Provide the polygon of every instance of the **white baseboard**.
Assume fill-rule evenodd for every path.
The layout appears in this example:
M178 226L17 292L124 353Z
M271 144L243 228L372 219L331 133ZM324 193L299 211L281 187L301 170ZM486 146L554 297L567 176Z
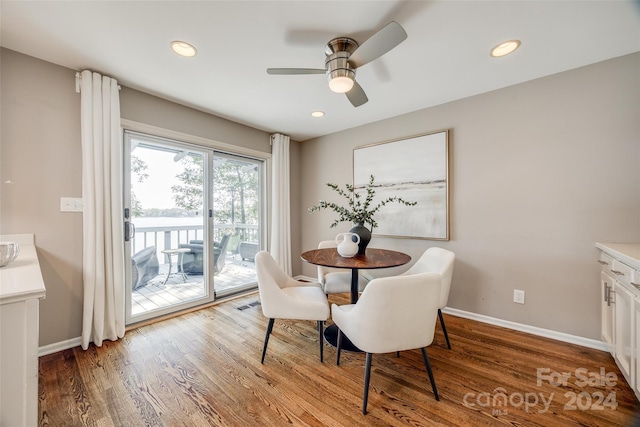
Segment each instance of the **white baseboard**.
M43 356L61 351L75 347L81 346L81 337L76 337L78 338L74 338L43 346L40 346L38 350L38 357Z
M601 341L582 337L560 332L537 327L514 322L452 308L446 307L441 311L451 315L481 322L515 330L560 341L608 352L606 344Z
M505 320L447 307L441 311L451 315L481 322L511 329L565 342L608 352L606 344L601 341L536 327ZM38 352L39 357L79 346L81 345L81 336L63 341L39 347ZM318 282L315 278L304 276L296 276L295 279L301 279L312 282Z

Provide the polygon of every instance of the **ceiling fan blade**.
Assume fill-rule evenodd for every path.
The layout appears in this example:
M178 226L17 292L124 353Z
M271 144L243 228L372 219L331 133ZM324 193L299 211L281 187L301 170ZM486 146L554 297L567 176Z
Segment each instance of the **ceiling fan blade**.
M398 45L408 37L402 26L394 21L392 21L377 32L363 43L353 52L349 58L349 62L357 68L362 66L370 62L383 55Z
M319 69L297 68L268 68L266 73L273 75L295 75L318 74L325 74L327 70L323 69Z
M354 107L358 107L368 102L368 98L361 86L356 82L354 82L354 87L349 91L345 93L347 97Z

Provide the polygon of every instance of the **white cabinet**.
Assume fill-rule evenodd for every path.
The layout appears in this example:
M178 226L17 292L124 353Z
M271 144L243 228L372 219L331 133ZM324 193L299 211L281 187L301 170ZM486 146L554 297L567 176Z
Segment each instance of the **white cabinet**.
M38 261L33 235L5 235L0 237L1 241L17 241L20 245L20 252L16 260L0 269L0 422L0 426L37 426L38 416L38 320L39 300L45 296L45 289Z
M613 356L621 372L640 400L640 244L597 243L596 245L601 251L599 262L601 266L601 338Z
M633 387L635 383L635 360L637 356L635 349L635 325L634 312L635 298L634 294L618 281L614 284L615 300L615 359L621 371L627 380L629 384Z
M615 332L614 328L615 322L615 313L614 292L613 288L615 281L610 275L603 271L601 274L601 337L603 341L612 355L615 355L614 336Z
M636 361L635 378L636 380L634 390L636 395L640 400L640 360L637 359L640 355L640 298L636 298L634 306L635 330L635 336L636 350L635 348Z

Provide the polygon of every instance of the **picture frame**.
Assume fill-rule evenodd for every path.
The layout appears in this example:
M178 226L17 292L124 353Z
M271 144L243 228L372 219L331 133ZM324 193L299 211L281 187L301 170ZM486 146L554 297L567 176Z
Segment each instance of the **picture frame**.
M390 203L380 209L375 216L379 226L373 230L373 235L381 236L436 240L449 240L449 160L448 156L449 130L442 130L389 141L356 147L353 152L353 184L356 191L365 189L372 174L375 179L374 183L376 194L373 203L396 195L409 202L416 201L418 205L408 206L398 203Z

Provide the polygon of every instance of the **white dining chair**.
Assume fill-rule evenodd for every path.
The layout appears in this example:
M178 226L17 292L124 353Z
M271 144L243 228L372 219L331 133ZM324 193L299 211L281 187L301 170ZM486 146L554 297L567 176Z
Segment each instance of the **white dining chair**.
M348 293L351 291L351 281L352 273L351 269L342 269L322 266L318 266L317 269L318 280L322 286L325 294ZM364 271L359 271L358 282L358 291L362 292L372 277ZM322 241L318 244L318 249L333 248L337 248L337 243L333 240L328 240Z
M397 276L373 279L364 290L357 303L339 306L332 304L332 319L339 329L338 336L336 364L340 363L341 344L345 335L356 346L366 354L366 361L364 377L364 387L362 412L366 415L372 358L372 354L395 352L420 348L435 398L439 401L439 397L426 349L433 342L441 281L441 276L435 272L405 276Z
M311 320L317 321L317 327L319 335L320 361L323 362L323 336L324 322L328 319L330 311L327 299L320 285L316 283L302 282L293 279L284 272L269 253L265 251L259 251L255 257L256 271L262 311L265 317L269 319L260 363L264 363L268 343L275 319L288 319Z
M411 268L401 275L410 275L431 272L440 274L442 277L440 297L438 307L438 315L448 349L452 349L441 309L445 308L448 302L455 259L455 253L445 249L437 247L432 247L427 249Z

